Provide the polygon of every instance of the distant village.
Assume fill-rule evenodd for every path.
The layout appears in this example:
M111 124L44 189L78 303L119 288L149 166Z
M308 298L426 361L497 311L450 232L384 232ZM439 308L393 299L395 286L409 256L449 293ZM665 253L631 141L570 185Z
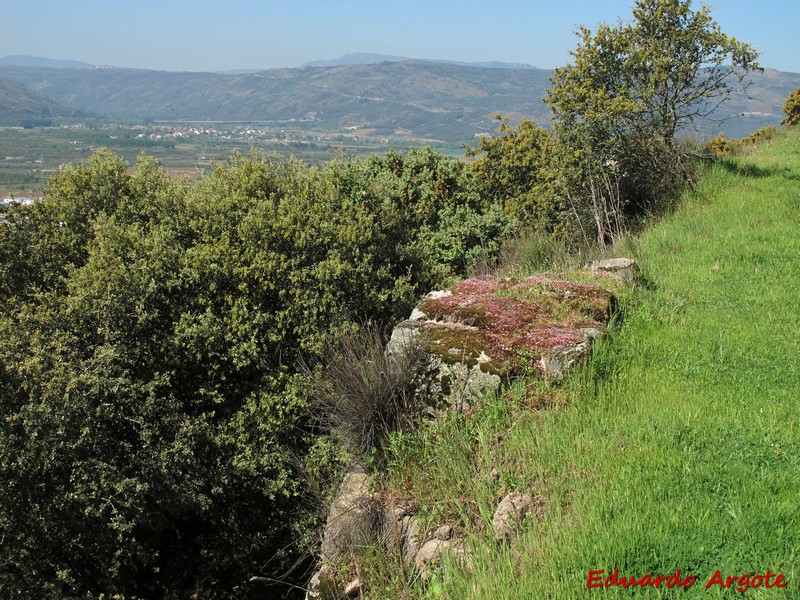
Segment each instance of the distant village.
M0 202L0 210L4 210L10 207L12 204L27 205L33 204L33 203L42 199L41 197L34 198L32 197L17 197L12 196L4 198Z

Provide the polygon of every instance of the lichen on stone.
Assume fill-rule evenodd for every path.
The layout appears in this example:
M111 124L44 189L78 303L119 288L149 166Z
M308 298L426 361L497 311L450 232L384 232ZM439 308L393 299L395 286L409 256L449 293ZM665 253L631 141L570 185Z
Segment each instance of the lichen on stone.
M577 346L586 340L585 330L603 329L612 309L613 293L597 286L550 278L538 275L522 279L496 277L491 275L463 280L450 289L450 293L427 297L418 308L427 318L419 321L419 327L426 333L423 337L427 350L447 363L461 362L470 366L478 364L482 370L508 376L533 368L541 370L543 352Z

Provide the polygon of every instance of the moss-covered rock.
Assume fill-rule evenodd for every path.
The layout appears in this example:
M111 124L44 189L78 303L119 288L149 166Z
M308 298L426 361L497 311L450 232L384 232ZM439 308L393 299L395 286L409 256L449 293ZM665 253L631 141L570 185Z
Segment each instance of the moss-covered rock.
M555 356L590 342L602 330L610 315L614 298L611 292L601 287L538 276L521 279L484 276L459 282L445 293L429 295L415 311L421 342L428 351L446 364L460 363L502 376L525 373L533 369L545 372Z

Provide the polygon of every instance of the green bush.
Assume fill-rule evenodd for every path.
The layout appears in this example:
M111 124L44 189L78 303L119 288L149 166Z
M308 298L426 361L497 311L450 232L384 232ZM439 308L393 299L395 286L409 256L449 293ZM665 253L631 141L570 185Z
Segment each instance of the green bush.
M792 92L790 94L784 104L783 109L786 116L781 122L783 124L789 126L794 126L800 124L800 87Z
M383 206L386 212L397 215L422 261L419 267L430 282L466 276L481 264L497 261L503 243L516 229L517 221L504 213L498 198L486 194L479 176L463 164L427 148L415 148L404 154L392 151L382 156L374 156L364 159L342 159L329 166L341 194L345 197L374 206Z
M481 196L501 206L509 216L516 218L525 224L547 232L560 231L564 226L565 207L556 192L557 178L554 169L553 156L557 142L552 132L537 126L531 120L523 119L517 128L510 127L508 121L499 118L499 135L482 137L478 147L468 150L468 157L475 158L469 167L475 175Z
M461 165L428 151L337 164L319 171L296 161L261 156L235 157L195 184L171 181L151 158L142 157L132 171L114 154L101 150L84 166L69 167L52 179L43 202L9 210L8 224L0 228L0 416L4 425L0 433L0 596L25 597L33 589L48 597L79 597L117 594L142 597L242 597L252 575L300 582L305 573L285 574L314 549L299 542L314 540L325 509L315 503L320 492L306 478L329 476L335 454L322 438L309 404L307 379L297 368L299 357L319 357L358 323L373 322L384 328L407 315L419 297L465 267L477 243L493 249L495 231L508 225L494 213L483 213ZM372 423L392 420L377 406Z

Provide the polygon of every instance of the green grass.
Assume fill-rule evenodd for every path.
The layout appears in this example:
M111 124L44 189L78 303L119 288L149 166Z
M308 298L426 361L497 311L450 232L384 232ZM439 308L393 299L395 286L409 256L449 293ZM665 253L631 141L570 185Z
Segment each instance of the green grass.
M724 576L770 572L785 574L787 588L748 589L747 598L800 598L800 134L780 135L751 155L713 165L674 215L642 235L637 257L648 283L622 300L620 320L597 346L590 364L560 391L528 388L521 382L501 398L491 399L473 415L456 415L395 440L395 463L385 482L387 492L413 498L433 528L447 520L468 537L473 558L470 570L444 566L429 584L408 585L413 575L377 571L370 582L374 597L487 598L739 598L737 590L704 589L717 568ZM492 540L490 525L493 509L506 490L532 490L541 496L546 512L507 547ZM634 588L586 589L590 569L616 570L623 576L693 574L698 578L692 589ZM364 568L391 563L391 557L377 553Z

